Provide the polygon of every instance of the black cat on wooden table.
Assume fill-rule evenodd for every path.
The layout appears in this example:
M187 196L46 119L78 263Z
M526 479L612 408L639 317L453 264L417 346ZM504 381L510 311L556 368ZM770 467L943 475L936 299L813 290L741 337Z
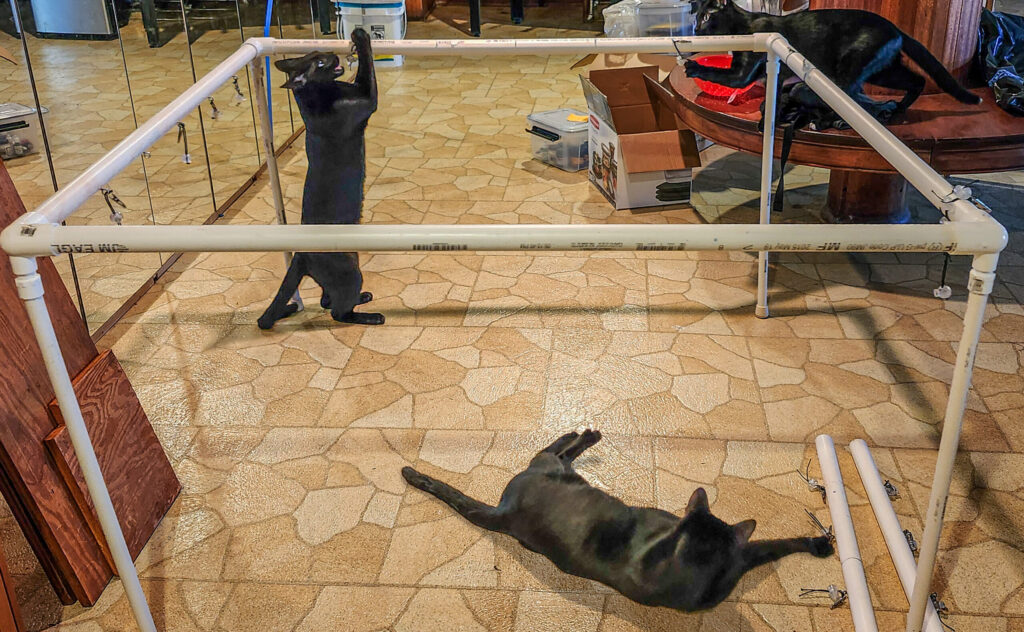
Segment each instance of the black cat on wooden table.
M412 486L436 496L469 521L482 528L512 536L526 548L547 557L564 572L603 583L635 601L650 606L662 606L688 612L712 608L726 599L746 571L794 553L808 553L823 558L834 552L828 536L749 541L756 523L750 519L731 526L711 514L705 490L698 488L692 495L682 518L662 510L630 506L591 485L572 469L573 460L602 439L599 431L588 429L562 436L535 456L526 470L514 477L505 489L497 507L488 506L435 479L406 466L401 473Z
M925 86L925 78L904 66L900 53L905 54L930 76L940 88L962 103L980 104L981 98L966 90L921 43L912 38L882 16L867 11L848 9L821 9L779 16L743 11L729 0L703 0L698 7L696 34L701 35L737 35L770 32L777 32L852 98L878 117L886 120L904 113L921 94ZM732 67L725 69L704 67L691 59L684 64L688 76L736 88L744 87L764 76L766 57L763 52L734 52ZM872 100L863 93L864 83L905 92L902 101L881 103ZM794 75L782 64L780 80Z
M313 52L302 57L276 61L276 67L289 75L284 87L292 90L306 129L305 138L308 166L303 192L301 224L356 224L360 222L365 178L365 131L369 118L377 109L377 89L369 34L356 28L351 35L354 50L358 56L358 69L352 83L336 80L344 73L340 58L332 53ZM321 304L339 322L372 325L383 324L383 314L354 312L353 307L372 301L372 293L362 291L362 279L357 252L322 253L295 253L276 297L258 321L259 328L268 329L278 320L298 311L298 305L290 301L303 277L311 276L323 289Z

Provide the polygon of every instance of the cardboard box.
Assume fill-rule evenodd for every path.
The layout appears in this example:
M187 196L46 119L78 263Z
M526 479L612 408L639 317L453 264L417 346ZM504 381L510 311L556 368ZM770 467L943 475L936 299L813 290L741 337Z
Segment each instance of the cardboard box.
M588 106L590 118L588 143L591 154L589 178L617 209L650 207L690 202L691 169L701 164L695 136L676 116L649 93L644 76L659 79L658 66L641 66L590 71L589 77L580 76Z

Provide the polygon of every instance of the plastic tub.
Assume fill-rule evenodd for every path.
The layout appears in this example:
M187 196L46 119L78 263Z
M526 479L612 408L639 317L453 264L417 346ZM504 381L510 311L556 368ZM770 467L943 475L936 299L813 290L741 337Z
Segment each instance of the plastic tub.
M42 149L43 144L35 108L13 103L0 104L0 159L9 160L37 153ZM47 114L47 109L43 107L43 114Z
M558 110L536 113L527 117L527 132L531 134L531 145L533 158L567 171L579 171L589 167L588 142L589 120L586 113L566 108Z
M404 2L364 0L353 2L335 2L339 25L337 31L340 38L349 39L353 30L358 27L363 28L373 39L384 40L403 40L406 32L406 11ZM374 55L374 63L384 66L401 66L403 62L402 55Z
M607 37L620 38L634 38L640 35L637 25L637 16L640 0L623 0L611 5L602 11L604 22L604 32Z
M693 35L694 31L695 20L689 0L642 0L637 8L636 20L638 34L642 37L669 37Z

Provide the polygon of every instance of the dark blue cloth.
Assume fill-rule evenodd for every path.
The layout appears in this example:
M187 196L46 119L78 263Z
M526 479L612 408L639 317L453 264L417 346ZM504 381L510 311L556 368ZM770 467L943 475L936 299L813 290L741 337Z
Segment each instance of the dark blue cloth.
M1014 15L983 10L980 26L978 57L979 65L983 68L985 78L989 86L993 88L997 104L1005 110L1017 116L1024 116L1024 16Z

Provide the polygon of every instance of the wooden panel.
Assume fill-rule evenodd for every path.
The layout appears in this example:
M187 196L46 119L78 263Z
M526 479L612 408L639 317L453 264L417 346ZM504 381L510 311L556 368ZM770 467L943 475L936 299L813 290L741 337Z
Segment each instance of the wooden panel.
M74 604L77 600L71 590L70 586L58 567L55 558L47 546L41 535L34 527L30 513L21 498L15 491L6 471L0 466L0 490L17 523L22 527L22 532L41 565L59 601L65 605ZM28 525L33 528L25 529L23 525Z
M940 173L972 173L1011 170L1024 166L1024 118L1013 116L999 108L990 97L979 106L968 106L957 102L947 94L923 95L907 113L905 121L887 128ZM649 88L658 98L671 107L687 127L719 144L755 154L761 153L761 134L757 131L761 95L737 105L703 95L680 67L669 76L668 87L649 81ZM796 133L790 159L794 163L833 169L859 170L880 173L895 173L894 169L853 130L820 132L801 130ZM975 89L976 94L983 95L986 88ZM780 147L777 143L774 155L779 155Z
M106 349L72 381L120 524L133 559L137 557L181 489L170 463L131 385L112 351ZM45 440L80 510L101 543L103 536L66 428L61 425ZM55 400L49 406L54 419L63 424L63 419Z
M112 575L111 571L88 527L78 514L77 505L50 459L42 440L56 427L46 408L53 394L27 315L18 298L8 257L0 255L0 304L5 306L0 312L0 419L0 464L9 477L12 491L22 500L31 523L21 522L22 531L35 531L53 556L52 563L43 563L44 569L57 569L64 579L50 582L66 581L75 597L87 605L93 604ZM86 327L50 259L42 258L38 263L45 290L45 298L70 374L77 374L97 353ZM25 210L5 168L0 164L0 225L6 226Z
M406 0L406 8L408 20L424 20L434 8L435 0Z
M7 632L21 632L25 629L17 602L14 585L2 549L0 549L0 630Z

